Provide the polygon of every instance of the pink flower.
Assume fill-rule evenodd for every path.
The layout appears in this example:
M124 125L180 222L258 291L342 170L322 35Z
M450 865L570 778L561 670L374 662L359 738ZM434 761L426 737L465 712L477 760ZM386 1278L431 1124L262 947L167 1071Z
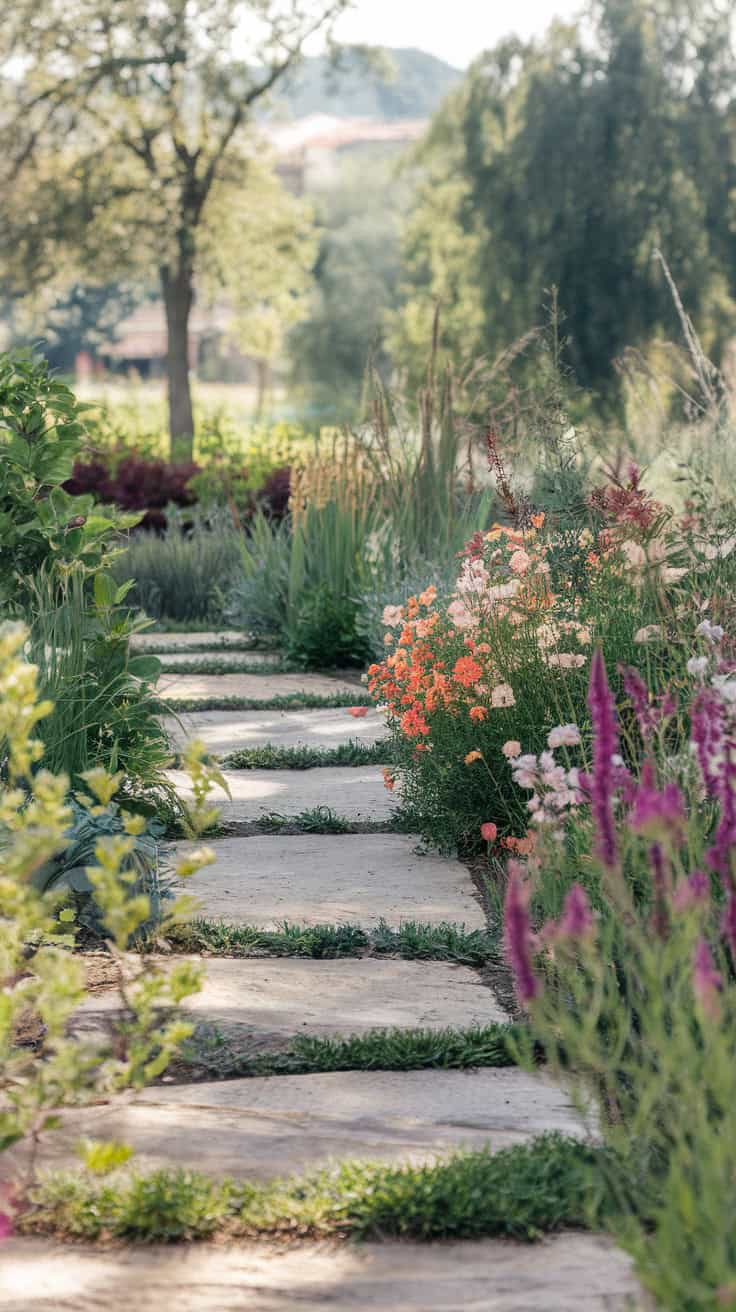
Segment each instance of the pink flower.
M638 786L629 818L629 824L633 830L653 839L663 840L670 839L677 842L681 840L686 821L685 803L682 793L674 782L667 782L660 791L653 784L654 771L652 761L646 761L643 766L641 780Z
M577 939L587 937L593 932L595 924L587 893L579 883L574 883L568 892L564 902L562 915L557 926L557 936Z
M403 620L403 608L398 605L388 605L383 608L382 619L383 624L389 627L397 627Z
M719 1011L718 995L723 987L723 980L721 974L716 970L710 949L706 941L701 938L696 946L693 962L693 986L695 994L703 1009L706 1016L711 1019L717 1019Z
M507 759L512 760L521 755L521 745L519 741L515 740L509 740L502 746L502 753Z
M366 706L355 706L347 708L347 713L354 718L363 718L367 715L368 709Z
M523 548L519 548L514 552L510 558L509 563L511 570L516 574L524 574L528 571L531 564L531 558Z
M509 877L504 908L504 927L506 954L513 973L516 995L521 1005L525 1006L538 995L540 988L539 982L534 974L532 963L532 936L528 910L529 890L522 878L522 867L516 862L509 862Z
M484 822L480 827L480 833L485 842L494 842L497 836L497 826L491 822Z
M614 777L614 757L618 755L619 740L615 701L608 683L606 669L601 649L597 647L594 652L591 666L588 695L588 701L593 727L593 771L588 781L591 806L596 829L596 855L609 868L615 867L618 857L616 832L613 811L615 786Z
M559 725L552 729L549 734L547 739L548 747L552 750L563 746L570 747L579 745L581 740L579 730L575 724Z

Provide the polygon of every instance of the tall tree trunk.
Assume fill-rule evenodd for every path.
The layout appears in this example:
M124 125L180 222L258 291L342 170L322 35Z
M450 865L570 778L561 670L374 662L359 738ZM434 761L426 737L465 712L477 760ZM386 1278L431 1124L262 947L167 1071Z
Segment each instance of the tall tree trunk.
M191 267L182 261L177 269L161 268L161 282L166 315L167 337L167 378L171 459L192 461L194 425L189 373L189 321L193 300L193 279Z

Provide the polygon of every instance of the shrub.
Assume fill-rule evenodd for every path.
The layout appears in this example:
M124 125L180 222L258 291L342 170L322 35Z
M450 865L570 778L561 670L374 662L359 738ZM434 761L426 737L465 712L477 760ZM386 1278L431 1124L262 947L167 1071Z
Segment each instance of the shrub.
M288 661L304 669L313 669L323 667L364 667L371 654L370 642L364 626L360 603L348 597L337 597L324 584L307 594L295 614L287 634L286 657Z
M129 600L157 620L219 624L223 618L224 599L240 561L240 539L227 512L214 508L206 515L196 510L183 515L169 511L167 532L161 537L150 534L135 534L129 540L127 548L113 566L114 576L120 583L129 578L135 580L129 594Z
M199 470L195 463L168 464L163 459L152 459L133 453L108 466L97 459L87 463L76 461L71 477L63 486L72 496L90 492L98 502L113 504L123 510L139 510L145 512L140 521L140 527L160 531L166 528L167 517L163 510L170 505L185 507L193 505L198 498L190 485Z

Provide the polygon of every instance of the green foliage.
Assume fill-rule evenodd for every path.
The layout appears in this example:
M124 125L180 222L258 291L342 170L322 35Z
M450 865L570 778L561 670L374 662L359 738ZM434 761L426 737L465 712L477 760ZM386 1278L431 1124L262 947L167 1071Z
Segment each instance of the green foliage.
M51 1232L93 1239L104 1235L141 1241L196 1239L221 1231L249 1236L286 1234L351 1235L358 1239L398 1237L422 1240L500 1236L530 1241L547 1232L587 1225L591 1173L596 1161L596 1150L554 1134L497 1152L460 1153L449 1160L426 1166L397 1166L351 1162L292 1179L264 1184L219 1183L190 1171L163 1169L147 1175L134 1174L101 1184L91 1176L51 1175L34 1189L31 1210L21 1219L24 1232Z
M6 624L0 630L0 736L5 752L5 778L0 791L0 972L5 982L0 1009L0 1152L16 1147L10 1170L20 1175L23 1155L25 1182L33 1181L38 1141L45 1131L60 1127L59 1108L146 1083L160 1074L191 1029L176 1016L176 1007L199 987L199 973L191 962L180 962L164 975L145 957L123 964L127 945L151 916L151 900L140 887L131 859L146 824L142 817L120 809L108 811L121 779L102 768L86 771L75 799L89 815L97 835L92 860L84 869L117 968L122 1020L113 1022L112 1043L70 1033L69 1021L86 997L83 964L69 950L74 944L73 914L59 909L60 899L50 866L65 849L72 810L65 801L70 780L38 767L44 745L33 736L37 725L50 713L51 703L38 700L36 669L21 658L27 634L22 626ZM206 768L193 745L187 759L195 792L189 831L194 836L208 815L203 801L215 775ZM191 852L177 862L176 877L185 878L214 857L202 849ZM191 905L182 898L160 922L164 933Z
M334 595L329 586L325 584L307 594L296 612L287 636L286 659L299 669L364 667L371 654L371 647L363 626L361 602L348 597Z
M362 687L356 687L355 693L338 691L334 693L322 694L303 692L283 694L265 698L254 698L224 695L218 695L200 698L177 698L174 704L177 712L215 710L219 709L248 710L295 710L360 706L371 706L371 700Z
M390 758L390 747L384 742L365 744L351 740L333 747L316 748L305 746L287 747L269 746L239 749L223 758L223 765L229 769L289 769L304 770L319 767L350 766L362 766L386 763Z
M183 951L204 951L220 956L243 956L267 953L278 956L300 956L323 959L367 954L399 956L416 960L446 960L473 966L485 965L494 956L494 943L484 931L466 931L464 927L451 924L429 925L408 921L393 929L382 920L374 930L366 931L357 926L347 925L302 926L286 922L276 931L264 931L251 926L201 920L195 920L177 928L172 941Z
M90 574L108 562L113 530L133 525L139 516L108 516L92 506L91 497L73 498L63 491L61 484L70 476L84 431L80 406L67 386L49 376L47 364L20 355L0 355L0 601L23 605L29 580L44 566L55 565L61 570L77 569Z
M229 514L223 512L210 514L203 518L190 512L184 516L168 513L168 529L163 537L150 533L137 533L130 538L127 548L115 562L112 572L120 584L127 579L134 580L129 596L129 601L157 620L173 620L179 623L199 622L217 625L223 620L223 597L240 560L239 535L234 528Z

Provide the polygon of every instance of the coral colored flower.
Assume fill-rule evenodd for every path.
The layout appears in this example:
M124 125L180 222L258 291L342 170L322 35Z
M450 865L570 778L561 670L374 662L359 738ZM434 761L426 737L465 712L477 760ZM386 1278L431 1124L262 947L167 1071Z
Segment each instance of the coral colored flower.
M387 790L392 792L394 790L396 781L388 768L384 768L382 773L384 785Z
M427 607L431 606L437 597L437 588L433 585L431 585L419 594L418 600L421 606Z
M545 521L545 512L539 512L531 515L531 523L535 529L540 529L543 525Z
M509 878L504 907L504 931L506 954L513 973L516 995L521 1005L525 1006L538 995L540 986L534 974L532 960L532 936L528 909L529 899L529 888L522 879L520 867L514 862L509 862Z
M510 707L515 705L515 698L513 690L510 685L506 683L498 684L492 691L491 696L491 704L494 709Z
M482 667L470 656L457 658L453 670L453 679L459 683L466 687L471 687L481 679L483 672Z
M397 627L403 620L403 608L398 605L388 605L384 607L382 615L382 623L389 627Z
M521 755L521 743L516 740L509 740L502 746L502 753L507 759L512 760Z
M482 754L478 749L474 749L465 756L464 761L465 765L471 765L476 761L482 759Z
M363 718L367 715L368 709L366 706L356 706L347 708L347 713L354 718Z
M487 708L483 706L478 705L471 708L470 713L470 719L475 722L481 722L487 718L488 712Z
M481 837L487 842L494 842L497 836L497 826L491 822L484 822L480 827Z

